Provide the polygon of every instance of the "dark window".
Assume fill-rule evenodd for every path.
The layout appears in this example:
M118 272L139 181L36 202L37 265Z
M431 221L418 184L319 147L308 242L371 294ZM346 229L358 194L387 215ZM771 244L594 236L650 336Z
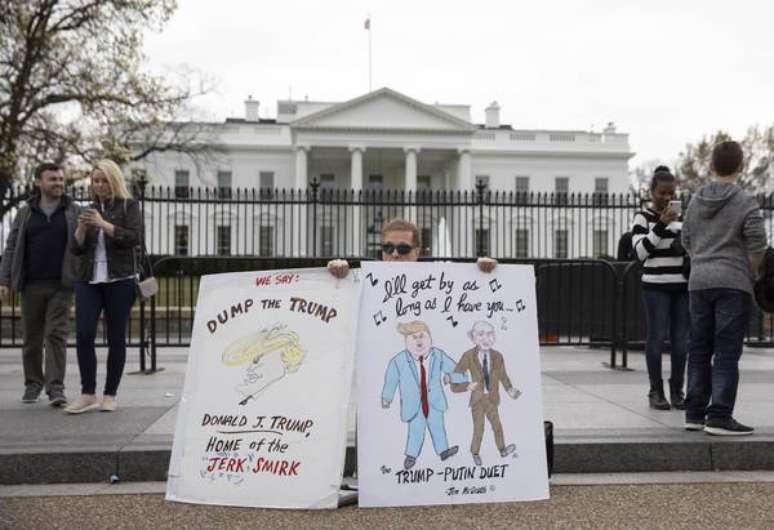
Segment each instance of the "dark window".
M176 225L174 231L174 241L175 255L180 256L189 256L189 227L186 225Z
M559 259L566 259L568 256L568 231L565 229L557 229L554 233L554 258Z
M608 256L608 232L605 228L605 230L593 230L593 257Z
M227 256L231 255L231 225L223 225L221 226L217 226L216 235L216 247L217 255L222 256Z
M185 170L176 170L175 173L175 198L188 198L190 194L190 175L189 171Z
M270 257L274 255L274 226L259 226L259 256L264 257Z
M218 171L217 176L217 194L218 198L227 199L231 198L232 194L232 173L229 171Z
M332 226L321 226L321 251L323 257L333 257L335 252L335 228Z
M490 233L489 229L475 229L475 246L474 251L479 254L483 256L491 256L490 241Z
M260 171L259 176L260 194L261 198L271 198L275 187L274 178L274 172L270 171Z
M593 200L594 205L608 205L609 189L609 179L605 177L595 178L595 186Z
M526 229L515 229L515 257L520 258L524 258L528 257L529 251L529 231Z
M564 205L568 204L569 186L569 177L555 177L554 204L559 205Z

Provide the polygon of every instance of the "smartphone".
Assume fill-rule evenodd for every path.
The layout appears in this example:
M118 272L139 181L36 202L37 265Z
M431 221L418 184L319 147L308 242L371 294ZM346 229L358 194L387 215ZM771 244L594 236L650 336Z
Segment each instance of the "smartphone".
M669 208L673 211L680 215L682 214L682 202L679 200L671 200L669 203Z

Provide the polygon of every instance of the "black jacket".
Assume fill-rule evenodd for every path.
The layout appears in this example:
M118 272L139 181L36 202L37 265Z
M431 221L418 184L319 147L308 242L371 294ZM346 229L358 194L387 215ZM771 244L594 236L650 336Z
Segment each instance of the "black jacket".
M93 203L90 207L98 210L106 221L114 225L114 234L112 238L105 232L105 243L107 258L109 279L126 278L136 273L135 252L140 244L143 225L139 202L133 199L117 200L101 203ZM77 240L73 239L70 249L73 254L84 256L77 279L88 282L93 277L94 259L98 236L98 230L90 228L87 232L83 245L79 245Z
M25 281L25 272L29 265L25 263L26 225L30 218L32 211L32 206L39 204L39 197L35 195L29 199L25 205L21 207L13 221L0 264L0 285L7 286L18 293L23 289ZM65 195L62 199L65 209L68 245L70 245L75 241L74 232L81 209L70 197ZM73 281L79 279L77 275L82 261L66 252L63 257L61 282L63 286L70 287Z

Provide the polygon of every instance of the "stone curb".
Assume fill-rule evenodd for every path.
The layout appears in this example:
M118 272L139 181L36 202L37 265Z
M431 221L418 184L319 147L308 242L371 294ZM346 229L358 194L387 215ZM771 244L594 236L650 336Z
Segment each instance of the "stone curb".
M557 443L555 447L554 473L604 473L690 471L774 471L774 440L754 440L737 441L724 439L717 441L675 442L634 441L617 443ZM165 481L171 452L171 447L159 446L155 448L93 450L81 452L53 453L21 453L0 455L0 484L7 485L23 484L90 483L108 482L114 474L124 482ZM354 447L347 447L344 476L352 476L355 472L357 455Z

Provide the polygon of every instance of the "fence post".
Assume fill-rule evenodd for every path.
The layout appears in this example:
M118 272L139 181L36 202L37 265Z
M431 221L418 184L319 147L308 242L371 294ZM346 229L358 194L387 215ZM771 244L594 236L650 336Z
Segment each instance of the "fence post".
M478 243L476 251L478 257L485 257L484 246L484 204L484 191L487 185L480 179L476 184L478 204L479 206L479 222ZM474 239L475 237L475 231L474 233Z
M142 232L140 235L140 254L138 272L140 267L145 263L145 224L145 190L147 183L146 175L143 173L137 183L139 190L139 199L141 214L141 222ZM146 346L145 325L145 301L140 297L140 320L139 324L140 342L140 364L139 373L146 373L146 364L145 359L147 344Z
M318 192L320 184L316 177L314 177L310 185L312 189L312 251L311 256L313 257L317 256L317 222L318 224L317 214Z

